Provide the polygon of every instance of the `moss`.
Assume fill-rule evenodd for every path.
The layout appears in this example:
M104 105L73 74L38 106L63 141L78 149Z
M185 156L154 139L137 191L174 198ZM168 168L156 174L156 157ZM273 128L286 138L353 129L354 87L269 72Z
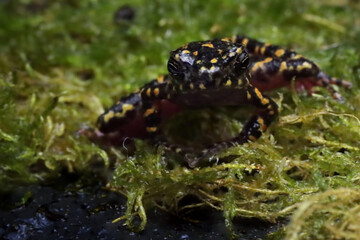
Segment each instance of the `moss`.
M88 171L92 161L103 161L107 164L110 158L115 164L114 176L108 187L128 196L126 224L136 230L144 228L146 221L146 208L156 206L180 215L196 207L207 205L223 211L227 227L231 229L231 221L235 216L255 217L271 221L291 215L301 202L313 201L326 195L312 195L344 186L351 191L357 191L359 183L359 110L360 96L358 90L360 75L359 45L360 23L358 19L359 3L350 0L336 1L284 1L205 1L131 1L137 15L133 22L125 24L115 24L113 18L115 11L123 4L116 1L19 1L0 2L0 121L1 185L6 186L27 183L58 175L63 168L69 171ZM351 91L340 90L344 97L344 102L333 101L323 88L312 97L284 89L270 93L281 107L280 118L259 141L219 152L219 157L232 157L233 161L219 165L193 169L184 168L172 155L167 156L172 168L165 167L161 160L162 149L157 150L143 141L137 141L135 156L126 157L116 147L106 152L77 132L85 127L93 127L98 115L117 98L138 88L150 79L166 71L166 62L169 51L189 41L208 39L219 36L229 36L235 34L242 34L295 49L316 62L329 74L350 80L354 85ZM229 109L208 110L182 113L181 120L168 121L167 133L178 142L201 145L236 134L251 110L244 108L239 110ZM296 230L319 236L331 236L322 212L311 217L300 212L293 219L306 218L318 227L311 233L311 223ZM201 201L196 204L182 206L179 201L189 194L194 195ZM190 122L188 131L178 131L184 122ZM188 143L189 132L198 136L193 143ZM140 215L141 225L134 225ZM340 204L344 204L342 199L334 198ZM287 231L296 231L290 226ZM350 205L346 201L344 209ZM355 199L351 204L358 205Z
M292 220L288 227L286 239L307 239L311 238L316 239L358 239L360 232L357 215L359 215L359 190L350 188L339 188L337 189L332 189L312 196L308 199L300 204L297 210L294 212Z

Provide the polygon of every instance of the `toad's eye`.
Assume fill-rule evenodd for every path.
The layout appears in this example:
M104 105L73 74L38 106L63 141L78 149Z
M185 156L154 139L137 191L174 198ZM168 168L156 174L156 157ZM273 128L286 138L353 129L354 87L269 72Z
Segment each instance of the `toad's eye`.
M182 78L184 76L183 69L180 63L177 61L172 57L168 60L168 62L167 67L170 74L174 77L178 78Z
M250 63L250 59L248 55L243 53L239 55L238 55L235 61L234 68L235 66L235 71L239 73L244 72L248 69Z

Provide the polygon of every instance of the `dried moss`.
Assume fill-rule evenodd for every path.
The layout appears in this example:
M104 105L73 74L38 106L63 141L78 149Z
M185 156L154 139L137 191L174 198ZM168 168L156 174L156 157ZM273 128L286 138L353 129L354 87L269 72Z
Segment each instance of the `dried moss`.
M360 213L359 202L360 204L360 193L358 189L346 188L340 188L336 189L332 189L312 196L308 199L300 203L297 209L294 213L291 222L287 228L287 232L286 239L292 240L293 239L358 239L360 235L360 226L358 222L358 218Z

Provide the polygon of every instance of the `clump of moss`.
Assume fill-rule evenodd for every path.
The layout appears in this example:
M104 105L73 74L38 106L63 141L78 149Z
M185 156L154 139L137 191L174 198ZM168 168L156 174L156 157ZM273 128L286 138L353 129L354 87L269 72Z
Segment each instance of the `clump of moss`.
M89 161L95 155L101 156L107 164L107 154L97 146L91 143L85 143L81 147L76 144L76 134L69 135L65 134L71 129L71 125L65 122L65 118L72 114L70 109L64 110L64 97L41 92L33 93L29 99L21 99L23 93L22 86L16 83L18 76L14 76L10 74L4 78L0 78L0 87L2 93L0 97L0 137L1 165L0 169L1 173L0 177L3 190L10 189L18 184L24 184L33 182L56 176L65 166L70 173L76 169L85 169L84 163ZM37 72L32 72L20 77L31 82L34 79L48 81L48 79ZM57 116L57 111L62 111L62 117Z
M336 189L332 189L312 196L306 200L300 203L297 209L292 216L292 219L290 223L287 227L287 233L285 239L289 240L302 239L358 239L360 235L360 226L359 222L360 208L360 192L358 189L346 188L340 188Z
M138 151L134 157L124 158L116 168L110 188L121 192L127 196L129 204L127 213L122 219L126 219L126 224L133 230L142 230L146 221L145 209L151 206L157 206L168 211L184 214L193 208L207 205L224 212L225 222L228 228L232 229L231 221L235 216L252 217L275 222L278 218L290 215L300 202L305 200L313 194L331 188L342 186L357 187L353 174L360 169L357 165L360 150L357 146L359 139L360 122L356 112L341 113L344 109L334 113L331 109L341 107L341 103L319 96L316 104L310 99L292 94L293 101L277 99L282 109L278 123L274 123L269 132L258 141L226 150L214 158L232 158L232 162L192 169L175 164L174 169L168 169L161 159L161 154L152 151L142 144L137 144ZM186 195L195 195L200 202L184 206L179 204ZM137 214L142 220L140 226L134 226L132 221ZM347 128L347 133L341 130ZM324 109L325 101L328 106Z
M36 177L31 174L27 166L24 162L31 164L37 162L34 160L29 162L27 159L35 154L35 146L36 144L33 140L35 134L33 130L39 127L39 115L36 116L30 109L24 114L28 116L32 115L34 121L24 121L24 119L17 116L15 88L14 83L11 82L12 76L8 76L5 78L0 78L0 87L1 91L0 100L0 143L1 141L0 147L2 162L1 167L0 182L5 183L12 179L16 180L29 178L32 179Z

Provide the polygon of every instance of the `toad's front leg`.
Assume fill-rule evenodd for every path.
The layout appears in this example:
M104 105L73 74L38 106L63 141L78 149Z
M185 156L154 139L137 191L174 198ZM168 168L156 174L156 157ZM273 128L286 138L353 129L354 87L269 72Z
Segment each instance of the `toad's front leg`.
M264 95L256 88L249 84L246 89L242 90L242 92L245 96L239 104L249 104L253 105L257 108L251 117L245 125L239 135L230 140L213 144L202 151L200 155L196 158L187 160L190 167L194 167L198 165L200 161L204 160L206 158L210 158L220 150L239 145L243 144L249 141L254 141L261 137L268 127L276 118L278 114L278 107L276 103L270 98Z
M151 82L143 86L140 92L141 97L142 101L142 116L144 120L145 130L149 139L153 143L158 146L163 146L167 150L180 149L169 143L164 136L161 131L161 124L164 120L173 115L181 110L179 106L168 101L172 96L172 92L173 86L171 82L171 78L167 75L158 77L158 79Z

